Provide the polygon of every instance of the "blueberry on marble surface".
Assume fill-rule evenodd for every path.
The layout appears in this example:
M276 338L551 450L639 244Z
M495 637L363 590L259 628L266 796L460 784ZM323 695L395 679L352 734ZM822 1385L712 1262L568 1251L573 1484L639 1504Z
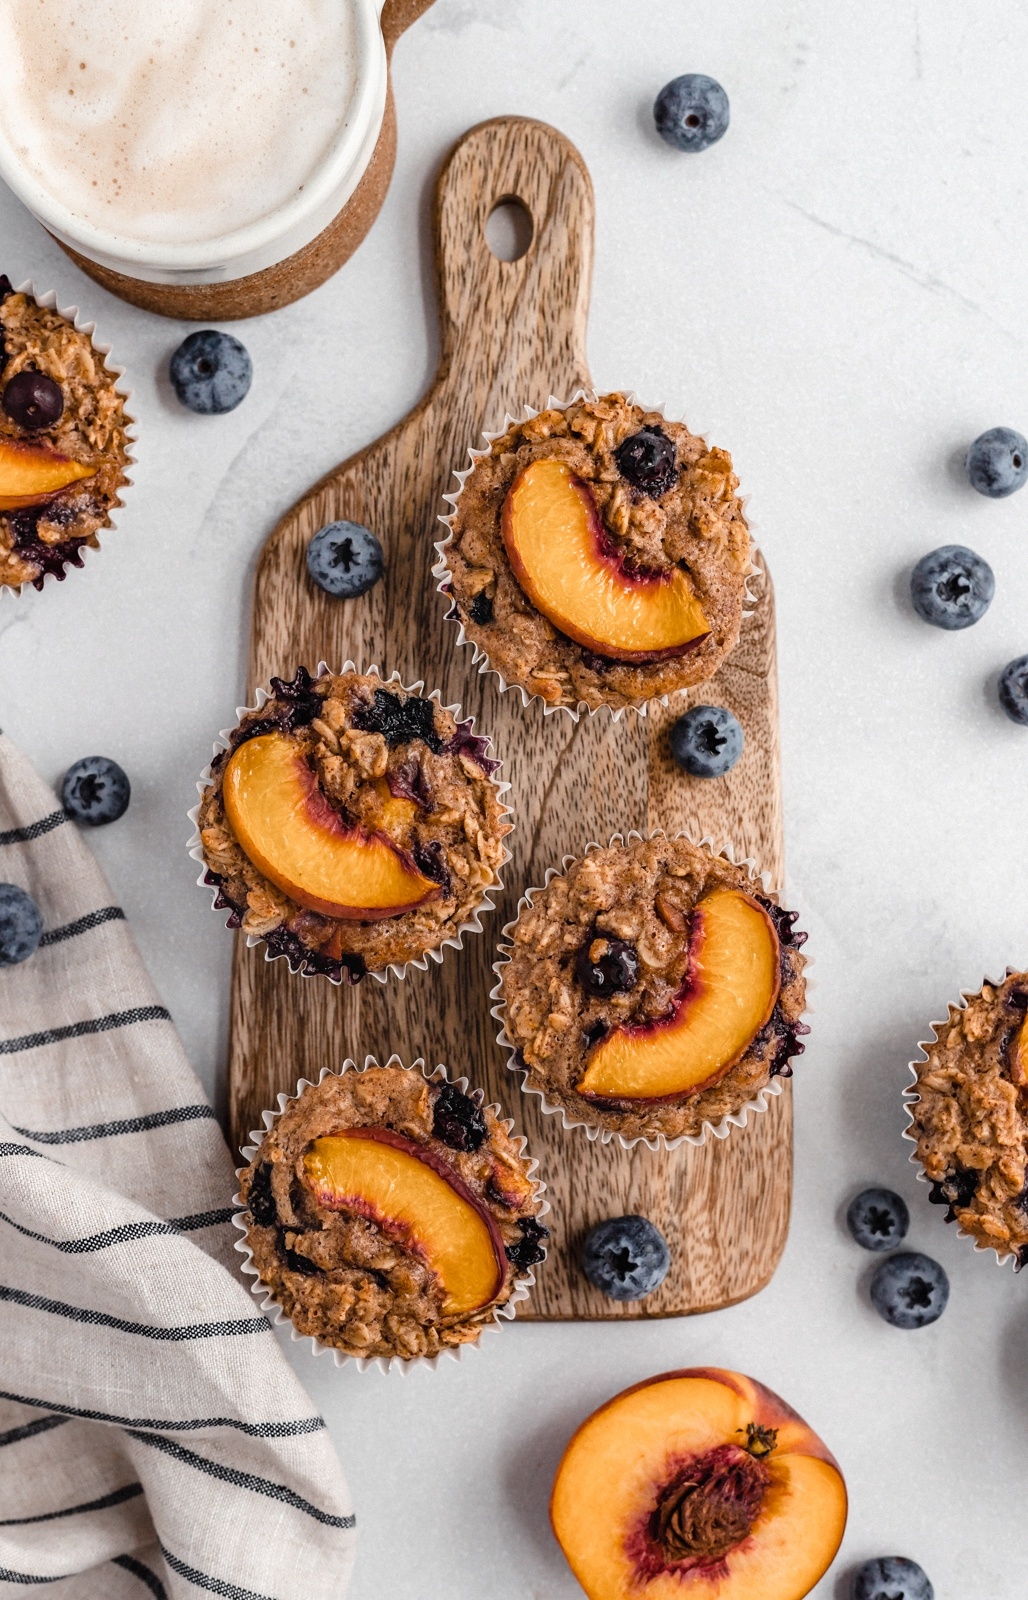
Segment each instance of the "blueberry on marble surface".
M891 1250L903 1240L909 1228L909 1211L902 1197L890 1190L875 1187L864 1190L851 1201L846 1214L847 1226L856 1243L865 1249L876 1252Z
M964 629L979 621L989 607L995 592L994 574L988 563L969 548L958 545L944 545L922 557L913 570L910 582L911 599L915 610L928 623L948 631Z
M664 1280L670 1264L669 1248L661 1231L648 1219L639 1214L603 1220L590 1230L583 1243L581 1257L582 1268L590 1283L608 1297L620 1301L637 1301L655 1291Z
M116 821L123 815L129 804L131 793L129 780L123 769L111 759L99 756L90 756L77 761L67 770L61 786L60 797L65 811L75 821L88 826L100 826Z
M26 368L16 374L3 388L2 403L4 412L18 426L26 430L33 431L51 426L61 419L64 407L63 393L59 385L47 375L34 369Z
M924 1570L913 1560L900 1556L874 1558L864 1563L855 1574L852 1593L853 1600L934 1600L934 1589Z
M12 883L0 883L0 968L20 964L36 952L42 935L42 924L38 908L27 892Z
M1028 441L1018 431L1005 427L996 427L985 432L976 439L969 449L966 460L966 469L971 486L982 495L993 498L1003 498L1020 489L1028 478Z
M673 724L669 736L672 757L683 770L695 777L714 778L722 776L733 768L742 754L744 743L743 729L733 714L725 708L711 705L701 705L692 708Z
M176 395L183 406L197 414L224 414L236 408L248 393L252 379L252 362L246 347L235 337L217 330L200 330L189 335L171 356L169 376Z
M1011 720L1022 725L1028 725L1028 655L1013 659L1002 671L998 684L998 694L1001 707Z
M382 546L376 536L366 526L347 520L331 522L318 531L308 543L306 558L309 575L316 585L332 596L346 599L358 597L368 591L382 578L385 568Z
M870 1291L873 1305L882 1317L893 1326L905 1330L921 1328L935 1322L946 1308L949 1296L949 1280L942 1266L919 1252L900 1252L883 1260L874 1273Z
M654 117L657 131L666 142L682 152L699 152L705 150L723 136L729 126L730 112L728 96L717 81L704 74L688 73L675 78L660 91L654 106Z

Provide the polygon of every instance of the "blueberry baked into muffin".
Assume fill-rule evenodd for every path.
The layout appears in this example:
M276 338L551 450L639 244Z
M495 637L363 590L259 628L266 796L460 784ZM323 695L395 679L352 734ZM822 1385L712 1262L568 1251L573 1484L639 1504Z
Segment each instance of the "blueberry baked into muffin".
M543 1204L525 1156L479 1091L468 1094L440 1074L429 1081L418 1068L372 1066L327 1075L292 1101L275 1121L240 1178L248 1240L257 1274L300 1332L359 1357L420 1357L475 1340L535 1264L543 1259L547 1229L538 1219Z
M248 711L215 761L197 814L206 883L217 887L215 905L232 911L228 924L264 940L271 954L286 956L293 969L356 981L365 974L421 958L456 936L497 881L510 822L493 775L500 763L487 756L488 742L437 702L376 676L350 671L313 678L302 666L291 681L272 679L270 697L259 709Z
M702 682L712 675L737 642L751 561L749 536L730 456L693 435L688 429L615 393L548 410L510 427L476 460L455 499L450 538L438 546L440 561L435 570L453 601L450 614L504 678L552 706L624 708Z
M916 1098L909 1106L912 1122L907 1134L916 1144L916 1157L931 1185L931 1203L946 1207L946 1221L956 1221L961 1230L1002 1257L1013 1253L1019 1270L1028 1258L1028 973L1009 972L1000 985L986 984L961 1007L950 1005L948 1022L936 1025L937 1039L923 1046L928 1060L914 1064Z
M116 375L110 372L88 336L65 317L22 293L15 293L7 277L0 277L0 586L18 588L27 582L40 589L48 573L63 579L67 565L81 566L83 547L99 548L98 531L108 525L126 479L128 425L123 398L116 392Z
M514 1069L525 1072L524 1088L539 1091L571 1121L630 1139L694 1135L738 1111L777 1075L790 1076L790 1058L802 1052L805 935L794 930L795 917L743 869L684 838L654 837L593 850L528 898L506 935L496 994Z

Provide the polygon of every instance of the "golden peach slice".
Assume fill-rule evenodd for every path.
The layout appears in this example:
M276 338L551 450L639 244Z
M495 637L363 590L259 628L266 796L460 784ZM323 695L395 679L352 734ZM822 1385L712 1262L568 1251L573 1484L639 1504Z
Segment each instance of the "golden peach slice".
M304 1176L313 1196L325 1208L351 1210L369 1218L424 1259L440 1281L444 1294L443 1311L448 1316L466 1316L492 1303L502 1286L507 1271L502 1239L493 1217L480 1205L455 1171L429 1149L384 1128L360 1128L316 1139L304 1157Z
M246 741L233 752L224 774L223 795L227 819L244 853L261 872L296 903L333 919L368 921L398 916L439 895L440 885L419 872L411 858L386 837L346 825L321 792L315 774L286 733L268 733Z
M631 662L645 662L680 656L709 636L709 623L687 573L678 567L669 574L634 574L626 570L618 551L603 528L587 485L562 461L542 458L531 463L516 477L506 497L502 515L502 536L516 579L537 609L559 630L589 650L609 658Z
M774 1011L780 984L780 949L776 932L768 913L750 896L737 890L717 890L699 902L691 916L689 970L671 1016L650 1024L617 1026L593 1047L577 1089L586 1097L651 1100L693 1093L717 1081L738 1060Z
M95 476L95 470L41 444L29 444L0 436L0 512L21 509L43 503L74 483Z

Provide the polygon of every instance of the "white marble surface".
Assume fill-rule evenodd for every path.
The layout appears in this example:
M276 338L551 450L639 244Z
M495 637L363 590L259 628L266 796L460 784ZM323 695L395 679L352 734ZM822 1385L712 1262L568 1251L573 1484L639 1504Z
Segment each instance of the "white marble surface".
M1027 429L1024 79L1028 64L1028 12L999 0L866 0L865 4L586 0L440 0L396 53L401 146L395 183L374 233L336 278L299 306L240 328L256 365L251 397L226 419L196 418L179 409L162 374L185 328L122 306L81 277L5 191L0 197L0 268L89 308L132 375L141 434L136 484L117 533L63 585L0 602L0 721L51 780L85 752L116 756L135 786L130 813L94 843L204 1081L222 1104L230 944L183 850L195 774L240 697L249 584L255 554L274 521L315 478L399 418L427 384L437 349L426 230L429 191L442 153L474 121L507 110L551 120L578 143L597 186L598 245L589 348L596 381L659 399L733 452L780 595L783 754L790 892L810 929L817 976L815 1030L796 1080L797 1170L792 1234L778 1275L757 1299L713 1316L647 1325L514 1327L456 1365L402 1380L338 1370L295 1347L291 1356L328 1418L356 1498L362 1537L352 1600L569 1600L578 1590L546 1526L547 1487L565 1437L596 1403L643 1376L696 1361L740 1367L780 1390L824 1435L847 1471L853 1506L842 1558L816 1595L843 1600L853 1565L872 1554L907 1552L928 1568L940 1600L1011 1600L1023 1594L1027 1539L1021 1502L1028 1456L1028 1287L947 1230L908 1165L898 1100L915 1040L957 991L1028 957L1024 914L1027 736L995 707L995 673L1028 646L1028 493L994 504L969 491L958 464L968 440L998 422ZM845 1200L868 1180L894 1184L912 1205L911 1244L936 1254L952 1277L951 1308L934 1328L902 1334L881 1323L866 1298L870 1262L839 1224ZM905 600L906 573L922 552L949 540L970 543L994 565L998 594L985 620L950 636L922 625ZM731 95L733 126L721 144L700 157L675 156L652 135L648 107L663 81L691 68L719 77Z

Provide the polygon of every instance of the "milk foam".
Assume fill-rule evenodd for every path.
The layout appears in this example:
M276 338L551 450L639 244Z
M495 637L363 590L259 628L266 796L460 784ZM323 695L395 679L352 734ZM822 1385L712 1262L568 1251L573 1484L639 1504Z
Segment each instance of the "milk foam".
M0 53L0 131L17 158L54 201L104 232L144 244L186 244L210 241L267 216L300 193L344 126L356 92L356 28L349 0L0 0L6 36Z

